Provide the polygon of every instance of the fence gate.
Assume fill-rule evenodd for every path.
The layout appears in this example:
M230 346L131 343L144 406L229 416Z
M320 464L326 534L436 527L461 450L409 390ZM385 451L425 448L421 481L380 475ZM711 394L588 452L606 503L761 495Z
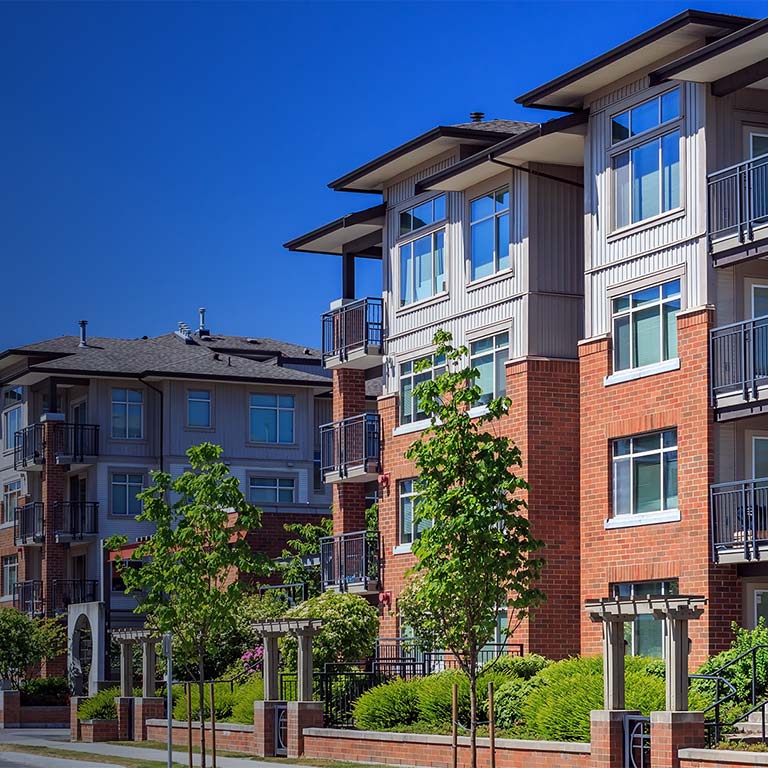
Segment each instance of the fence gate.
M650 717L638 715L625 715L624 720L624 768L651 768Z
M274 708L274 752L276 756L287 756L287 703L277 703Z

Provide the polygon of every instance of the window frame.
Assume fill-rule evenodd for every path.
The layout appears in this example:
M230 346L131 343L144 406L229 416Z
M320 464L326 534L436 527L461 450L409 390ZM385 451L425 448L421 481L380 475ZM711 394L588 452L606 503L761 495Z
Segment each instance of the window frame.
M2 415L3 445L3 451L7 453L14 450L15 433L21 430L24 426L23 409L23 405L19 403L3 410ZM9 427L10 416L15 415L16 426L13 428Z
M144 390L133 387L112 387L110 397L110 440L139 441L145 439L145 403ZM114 410L116 404L125 406L125 435L115 435ZM138 406L140 413L140 434L137 436L129 436L129 408ZM128 397L128 392L135 392L141 395L141 401L130 401ZM115 392L125 391L125 400L115 400Z
M660 583L662 587L661 596L679 594L679 579L675 577L661 579L650 579L633 582L616 582L610 584L610 594L617 599L622 599L619 593L619 588L628 586L631 598L637 599L637 588L644 584L653 584ZM635 656L638 642L638 625L635 621L625 623L624 635L627 646L628 655ZM659 626L661 633L661 658L664 659L666 623L654 620L652 617L648 617L654 624ZM641 598L653 593L641 592ZM674 585L671 591L668 585Z
M492 360L493 376L493 392L487 400L483 399L487 393L484 393L477 405L486 406L491 400L506 396L506 363L510 360L511 340L511 335L509 330L505 329L476 338L468 339L467 343L469 350L469 361L470 367L476 367L474 361L478 358L491 356ZM498 360L498 353L506 351L506 357L503 362L502 367L504 371L504 391L500 393L496 391L496 380ZM472 349L473 345L478 344L491 338L493 346L491 350L473 354ZM501 346L497 346L497 338L502 336L507 336L506 344ZM474 381L479 384L479 378Z
M248 393L247 405L248 409L247 432L247 443L255 445L267 445L279 447L288 447L296 445L296 395L292 393L268 392L253 391ZM256 410L274 410L276 427L275 437L274 441L256 439L252 433L251 424L252 412ZM291 413L291 440L281 442L280 415L283 411ZM255 396L266 396L275 398L275 406L254 405L251 400ZM289 407L280 405L281 397L290 397L293 404Z
M214 394L212 389L187 387L185 392L186 396L185 403L185 426L187 430L202 431L212 431L214 428ZM190 402L193 400L192 393L200 393L205 391L208 395L207 403L208 405L208 425L194 425L190 423ZM199 398L194 398L195 402L207 402Z
M398 426L409 426L427 420L427 416L418 411L418 403L412 393L416 385L414 381L417 376L421 377L428 372L433 381L435 377L435 371L439 371L438 376L447 370L447 360L435 365L436 356L433 351L415 358L399 362L397 367L398 375ZM411 417L409 421L404 421L404 406L405 398L403 392L403 382L405 378L410 379L411 383ZM416 373L414 369L417 364L428 358L432 358L432 364L429 369ZM406 366L410 366L409 372L404 374L402 369Z
M0 521L0 525L13 523L15 515L15 507L18 506L19 499L24 495L22 477L16 479L3 481L2 486L3 515ZM16 504L11 506L8 500L15 495L16 497ZM18 483L18 488L12 492L8 490L10 486Z
M510 251L512 232L511 210L512 206L512 185L509 181L484 191L475 191L467 202L467 238L468 268L469 276L468 285L491 280L498 275L511 272L512 268L512 257ZM472 244L473 225L488 221L493 220L494 240L494 250L493 269L490 274L479 277L474 276L474 250ZM497 218L506 214L508 221L508 239L506 244L507 250L506 256L508 263L506 267L499 268L500 254L500 244L498 240L498 229ZM494 199L494 210L490 215L482 217L476 220L472 220L472 204L478 200L491 195ZM497 211L495 207L495 196L501 191L507 191L507 208Z
M19 583L18 576L18 569L19 565L18 558L18 554L4 555L0 561L0 573L2 573L2 599L13 598L15 590L15 585ZM15 580L13 580L10 591L8 588L9 578L9 573L11 569L15 572Z
M409 551L415 541L420 538L421 532L431 526L431 522L422 521L420 531L415 522L415 512L418 502L419 493L417 489L418 478L416 477L398 479L397 488L397 508L398 512L397 525L397 547L402 551ZM403 501L406 499L411 499L411 513L410 540L405 541L404 530ZM411 491L404 491L404 485L411 483Z
M297 496L297 484L295 476L260 474L249 474L248 479L248 503L256 506L261 505L295 505ZM271 489L271 486L266 485L256 486L254 482L259 480L266 481L274 481L275 501L258 501L253 499L252 494L254 487L258 487L264 489ZM286 489L280 487L280 483L290 483L291 501L280 501L280 491Z
M145 490L147 486L147 474L144 468L138 469L134 467L124 468L115 467L109 469L108 473L109 485L109 515L114 518L126 520L135 520L137 516L130 513L130 499L128 495L128 489L137 484L128 482L128 478L132 476L141 478L141 491ZM126 481L124 485L126 497L126 513L115 512L114 495L115 477L119 475L125 475ZM143 510L143 505L139 502L141 509L139 515Z

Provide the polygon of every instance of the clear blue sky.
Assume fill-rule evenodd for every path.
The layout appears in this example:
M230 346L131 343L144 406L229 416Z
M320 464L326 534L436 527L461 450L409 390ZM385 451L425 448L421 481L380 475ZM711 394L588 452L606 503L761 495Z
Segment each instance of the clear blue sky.
M135 337L171 331L181 319L193 326L198 305L209 308L209 324L214 332L267 336L318 346L321 313L340 292L340 264L334 257L288 254L281 243L347 212L377 203L378 197L330 192L326 182L435 125L465 122L471 110L483 110L489 118L550 119L553 114L526 111L514 104L514 97L690 6L685 2L608 2L208 3L0 3L0 277L3 300L0 349L77 331L77 319L88 318L91 335ZM768 2L694 2L696 8L759 17L767 14ZM365 262L358 267L358 296L379 292L379 262Z

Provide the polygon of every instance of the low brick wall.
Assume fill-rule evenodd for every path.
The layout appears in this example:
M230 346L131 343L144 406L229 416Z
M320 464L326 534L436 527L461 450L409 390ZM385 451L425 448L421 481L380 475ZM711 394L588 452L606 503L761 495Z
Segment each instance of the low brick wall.
M21 706L20 713L21 727L28 727L43 728L47 727L58 728L68 727L70 724L70 710L69 706Z
M686 749L680 749L678 755L680 768L745 768L749 766L768 766L768 752L749 752L730 750Z
M84 720L80 721L80 735L83 742L89 743L118 740L118 720L104 720L96 719L94 720Z
M366 763L409 766L429 766L433 768L449 768L452 763L451 737L447 736L404 733L390 733L319 728L306 728L304 732L304 757ZM590 744L496 739L496 768L590 768ZM470 768L469 737L459 737L459 768ZM478 765L485 766L489 765L489 739L478 738Z
M217 749L251 755L255 754L255 742L253 725L230 723L216 723L216 741ZM160 719L148 719L147 724L146 740L163 742L167 742L167 721ZM174 720L172 726L173 731L172 736L173 744L177 746L186 746L188 742L187 737L188 732L187 721L180 721ZM196 746L200 746L200 726L199 721L192 721L192 743ZM206 722L206 744L208 748L211 743L211 724Z

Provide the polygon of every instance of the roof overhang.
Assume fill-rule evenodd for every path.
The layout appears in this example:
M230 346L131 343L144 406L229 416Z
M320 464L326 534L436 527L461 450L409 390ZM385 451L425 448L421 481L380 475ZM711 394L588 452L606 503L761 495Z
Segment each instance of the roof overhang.
M291 251L338 255L349 252L357 256L381 259L381 248L386 207L383 203L367 209L349 214L309 232L284 244L284 247Z
M509 133L448 126L439 126L382 155L347 174L331 182L328 186L335 191L381 193L387 181L440 154L463 144L467 145L488 146L507 138Z
M545 163L572 166L583 166L584 146L588 116L586 109L537 126L524 133L501 142L491 147L485 152L480 152L418 183L416 189L417 193L429 190L454 191L463 191L504 171L503 165L523 165L529 163Z
M525 106L566 111L581 109L587 95L670 56L692 45L729 34L753 23L755 19L730 15L691 10L687 10L574 69L518 97L515 101Z
M664 65L650 74L651 83L656 84L670 79L712 84L712 93L717 96L722 96L744 87L768 89L768 17Z

